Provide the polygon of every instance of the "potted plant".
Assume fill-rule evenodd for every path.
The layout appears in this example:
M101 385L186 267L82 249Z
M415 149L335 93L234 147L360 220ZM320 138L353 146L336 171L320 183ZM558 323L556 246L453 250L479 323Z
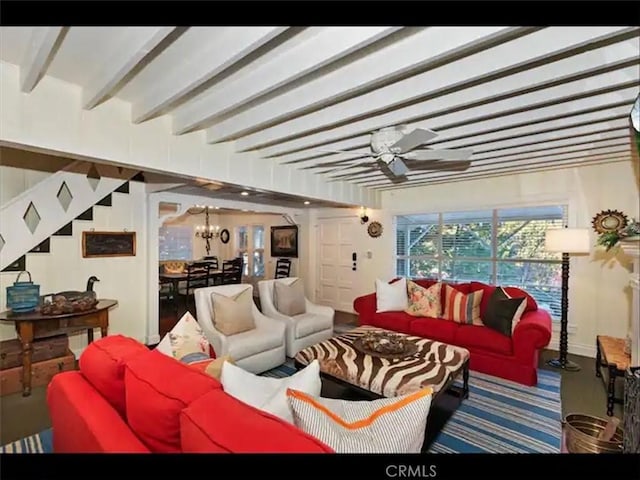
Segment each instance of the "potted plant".
M608 231L603 233L598 237L597 244L605 247L607 252L616 246L622 241L631 241L636 240L640 241L640 221L633 220L618 230Z

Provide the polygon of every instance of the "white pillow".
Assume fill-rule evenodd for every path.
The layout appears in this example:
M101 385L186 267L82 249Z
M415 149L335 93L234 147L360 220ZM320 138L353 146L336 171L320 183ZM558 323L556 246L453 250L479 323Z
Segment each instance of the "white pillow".
M381 280L376 279L375 283L376 287L377 308L376 313L391 311L403 311L407 309L409 305L408 302L407 283L406 278L401 278L401 279L391 284Z
M292 388L319 397L321 389L320 370L318 360L313 360L309 365L291 376L283 378L272 378L255 375L235 365L224 362L220 381L225 392L239 400L251 406L274 415L292 424L294 423L291 408L287 399L287 389Z
M328 445L337 453L420 453L424 440L426 425L432 399L432 389L428 387L421 390L398 397L385 398L369 401L354 401L325 398L311 395L290 389L287 393L297 427Z
M164 354L179 359L186 354L200 352L209 356L209 343L196 319L187 311L174 327L162 339L155 349Z

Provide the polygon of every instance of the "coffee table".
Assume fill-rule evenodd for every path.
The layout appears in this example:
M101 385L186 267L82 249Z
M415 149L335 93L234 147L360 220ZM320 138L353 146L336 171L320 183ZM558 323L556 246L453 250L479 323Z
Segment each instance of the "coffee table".
M397 333L371 326L361 326L352 330L301 350L294 357L296 368L302 368L315 359L319 361L321 373L323 377L356 390L370 398L393 397L411 393L426 387L431 387L433 391L433 401L445 391L453 393L463 399L468 397L469 359L469 351L463 348L416 336L401 334L405 339L416 343L418 348L416 353L406 358L382 358L364 353L353 346L353 342L359 337L370 331ZM461 374L464 385L460 388L454 387L453 383Z

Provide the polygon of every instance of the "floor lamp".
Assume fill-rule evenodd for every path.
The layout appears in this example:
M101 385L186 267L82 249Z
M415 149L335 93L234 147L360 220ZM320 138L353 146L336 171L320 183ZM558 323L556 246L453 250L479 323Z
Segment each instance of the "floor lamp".
M569 274L569 254L584 254L590 252L590 241L588 229L573 228L562 228L560 229L550 229L545 232L545 250L549 252L558 252L562 254L561 319L561 327L559 347L559 357L548 362L550 366L563 369L569 371L576 371L580 370L579 365L567 359L568 349L568 296Z

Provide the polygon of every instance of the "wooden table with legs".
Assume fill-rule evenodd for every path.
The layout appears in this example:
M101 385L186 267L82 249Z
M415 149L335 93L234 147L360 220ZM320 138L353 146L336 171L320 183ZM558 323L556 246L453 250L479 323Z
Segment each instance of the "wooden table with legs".
M32 342L37 339L50 337L61 334L69 334L82 330L86 330L88 343L93 342L93 328L100 328L102 338L107 335L109 322L109 309L117 305L117 300L101 299L93 309L69 314L55 315L43 315L38 312L16 313L10 311L0 312L0 321L13 322L15 326L18 338L21 342L22 347L23 385L23 396L29 396L31 392L32 360Z
M607 372L607 378L605 383L607 391L607 415L612 417L615 403L622 404L624 403L623 399L615 396L615 384L616 378L624 377L624 373L630 364L630 355L624 353L625 339L601 335L597 336L596 367L596 376L602 378L602 368L606 366Z

